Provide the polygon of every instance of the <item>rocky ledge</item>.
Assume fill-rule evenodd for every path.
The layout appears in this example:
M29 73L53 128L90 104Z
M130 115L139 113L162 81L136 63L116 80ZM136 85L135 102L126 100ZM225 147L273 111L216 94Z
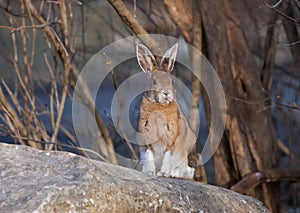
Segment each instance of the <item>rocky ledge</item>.
M218 187L191 181L159 177L149 178L142 173L134 170L101 162L96 162L70 153L58 151L42 151L25 146L11 145L0 143L0 212L197 212L201 213L212 212L251 212L256 213L269 211L258 200Z

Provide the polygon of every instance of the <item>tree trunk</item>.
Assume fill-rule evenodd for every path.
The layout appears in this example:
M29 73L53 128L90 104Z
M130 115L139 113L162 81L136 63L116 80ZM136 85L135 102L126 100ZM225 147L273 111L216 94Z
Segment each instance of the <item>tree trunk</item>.
M227 118L225 134L221 145L217 153L214 157L216 180L217 185L228 187L235 181L240 179L251 173L268 168L273 168L277 167L277 152L276 137L271 119L269 110L266 109L266 97L263 91L260 79L260 72L255 62L244 33L240 26L241 22L237 14L238 9L228 0L216 0L214 1L202 1L200 5L205 35L208 58L217 71L223 85L226 96L227 106ZM262 200L269 209L273 212L278 212L278 186L275 184L263 184L248 192L248 194Z

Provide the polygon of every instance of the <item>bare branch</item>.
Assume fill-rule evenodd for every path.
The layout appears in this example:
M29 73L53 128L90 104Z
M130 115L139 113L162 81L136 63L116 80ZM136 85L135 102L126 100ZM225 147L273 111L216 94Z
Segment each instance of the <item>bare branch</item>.
M68 27L67 16L67 12L65 2L64 0L58 0L58 3L60 11L61 21L61 26L60 24L62 34L64 39L64 45L67 46L68 44Z
M273 5L266 4L271 8L276 8L277 7L281 4L283 0L279 0L278 2Z
M193 23L192 19L193 19L192 15L190 11L192 10L192 1L190 0L165 0L163 1L168 12L170 17L178 28L179 28L187 42L191 43L193 38L192 37L192 33Z
M300 20L297 20L285 14L279 10L267 4L265 5L283 17L295 23L299 24L300 22Z
M16 27L4 26L0 26L0 29L6 29L11 31L11 33L19 32L20 31L26 29L32 29L45 28L43 27L48 26L52 24L53 23L55 23L57 22L53 22L51 23L45 23L47 24L38 25L24 26Z
M145 37L140 37L143 43L151 49L155 49L159 51L161 49L160 48L153 39L149 36L147 36L148 32L144 29L138 21L130 12L125 5L122 0L109 0L107 1L111 4L122 19L127 25L137 36L142 35Z
M289 149L281 140L277 140L278 147L288 156L290 157L292 161L297 163L300 167L300 161Z

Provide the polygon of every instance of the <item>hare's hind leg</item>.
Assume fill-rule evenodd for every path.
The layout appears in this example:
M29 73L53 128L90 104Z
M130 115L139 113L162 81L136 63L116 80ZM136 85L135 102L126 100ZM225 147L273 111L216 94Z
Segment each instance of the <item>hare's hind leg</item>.
M194 168L192 168L188 166L187 155L182 155L182 153L167 151L164 155L163 162L160 170L157 174L160 176L171 177L187 179L193 179L194 175Z
M170 149L167 148L168 151L165 152L162 165L159 173L157 174L168 177L172 177L188 179L193 179L195 169L191 167L188 166L188 155L189 153L192 149L196 141L196 137L191 130L189 128L186 136L184 139L183 137L179 138L172 148L170 146Z
M142 171L148 174L149 175L155 175L155 163L153 151L150 149L140 150L140 156L143 167L142 165Z
M173 155L173 159L175 160L175 163L170 171L170 176L173 177L187 179L193 179L195 170L194 168L188 166L188 157L189 156L185 155L183 157L181 153L177 153Z
M179 138L179 140L175 144L172 151L172 163L173 161L172 169L170 173L170 177L175 177L187 179L193 179L194 175L195 169L189 166L188 163L188 156L190 151L191 151L195 144L197 139L195 135L186 122L187 132L187 133L184 138L183 136Z
M171 151L166 151L164 154L162 163L160 171L157 174L157 175L162 176L168 177L170 176L170 172L172 167L172 160Z

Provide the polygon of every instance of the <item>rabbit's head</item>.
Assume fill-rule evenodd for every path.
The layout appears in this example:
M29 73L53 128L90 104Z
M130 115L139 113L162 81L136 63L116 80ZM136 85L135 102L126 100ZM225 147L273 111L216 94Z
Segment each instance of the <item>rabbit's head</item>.
M158 64L155 58L149 49L142 44L138 44L136 47L137 56L138 62L143 71L148 74L149 80L149 88L147 92L147 98L151 101L156 102L160 104L167 104L175 100L175 91L173 87L173 82L172 77L169 73L173 70L176 58L177 53L178 43L174 45L169 49L168 49L161 59L160 63Z

